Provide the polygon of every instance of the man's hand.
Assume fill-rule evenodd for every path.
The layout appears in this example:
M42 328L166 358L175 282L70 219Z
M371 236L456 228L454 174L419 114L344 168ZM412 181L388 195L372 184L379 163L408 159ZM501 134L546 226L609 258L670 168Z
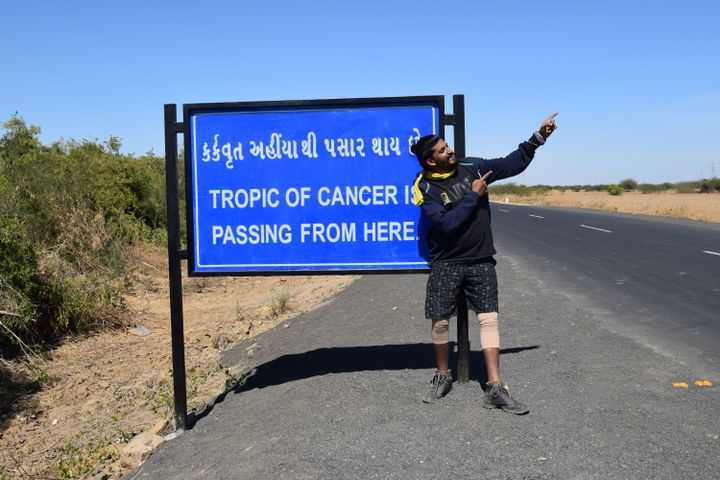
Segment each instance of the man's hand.
M546 139L553 133L557 126L554 119L559 113L557 112L550 115L544 119L538 131L542 136Z
M483 175L480 179L477 179L472 182L471 187L472 191L476 192L480 196L484 196L487 192L487 185L486 180L492 173L492 171L488 171L487 173Z

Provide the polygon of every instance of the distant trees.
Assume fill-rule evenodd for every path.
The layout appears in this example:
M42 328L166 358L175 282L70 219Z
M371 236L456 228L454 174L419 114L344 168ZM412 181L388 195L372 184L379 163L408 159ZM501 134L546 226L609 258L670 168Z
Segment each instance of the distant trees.
M720 178L713 178L711 179L705 179L701 180L699 187L699 193L705 193L720 192Z
M553 187L539 185L530 187L513 183L506 183L492 186L491 188L491 192L498 195L511 195L526 196L540 194L544 193L550 190Z
M527 196L544 194L552 190L563 191L570 190L576 192L607 192L613 195L620 195L625 191L638 191L642 193L652 193L672 190L678 193L709 193L720 192L720 178L704 179L697 181L671 183L667 182L657 184L645 183L639 183L631 178L626 178L618 184L552 185L540 185L528 186L509 183L492 185L489 190L492 194Z

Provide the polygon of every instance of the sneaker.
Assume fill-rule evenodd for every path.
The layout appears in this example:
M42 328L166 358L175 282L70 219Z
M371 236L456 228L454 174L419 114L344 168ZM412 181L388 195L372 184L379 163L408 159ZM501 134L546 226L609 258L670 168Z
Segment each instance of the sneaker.
M529 413L529 409L527 406L511 397L507 386L503 384L488 384L488 388L485 392L484 407L490 409L499 408L507 412L519 415L523 415Z
M430 388L423 400L424 403L431 403L445 396L451 389L453 381L450 374L444 375L438 371L436 371L431 382Z

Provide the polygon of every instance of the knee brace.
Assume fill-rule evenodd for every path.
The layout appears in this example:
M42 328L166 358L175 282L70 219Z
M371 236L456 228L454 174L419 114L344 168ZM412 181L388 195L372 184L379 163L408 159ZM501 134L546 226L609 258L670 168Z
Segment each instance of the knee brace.
M449 320L446 319L442 320L432 320L432 340L434 344L449 344Z
M480 326L480 341L481 349L492 348L500 348L498 321L498 312L490 312L488 313L480 313L477 315Z

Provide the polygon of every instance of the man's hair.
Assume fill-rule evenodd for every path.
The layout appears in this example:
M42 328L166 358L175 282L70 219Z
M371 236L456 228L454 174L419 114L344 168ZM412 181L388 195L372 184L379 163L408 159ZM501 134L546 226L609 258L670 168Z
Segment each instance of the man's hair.
M432 134L423 136L416 141L411 147L411 150L414 154L423 168L427 168L426 160L432 156L434 146L441 138L440 136Z

